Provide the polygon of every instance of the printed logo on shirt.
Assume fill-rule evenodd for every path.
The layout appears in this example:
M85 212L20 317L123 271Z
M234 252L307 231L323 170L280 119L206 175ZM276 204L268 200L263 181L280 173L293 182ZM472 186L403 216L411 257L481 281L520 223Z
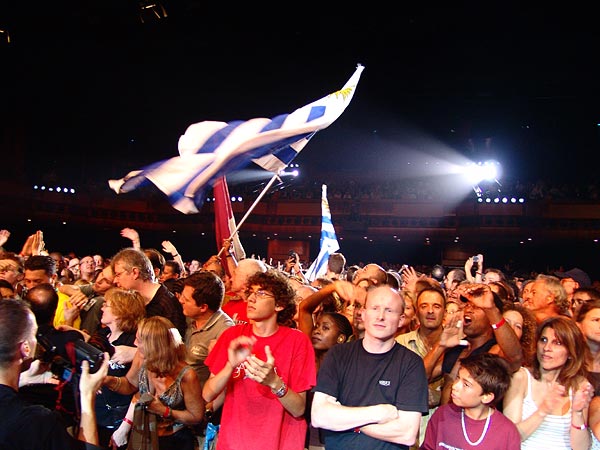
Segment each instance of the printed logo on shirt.
M458 447L455 447L451 445L447 444L443 442L440 442L438 445L439 447L444 448L450 450L464 450Z
M237 366L233 372L233 374L232 378L235 379L245 378L248 376L246 376L243 363L241 363L241 364Z
M392 383L388 380L379 380L379 384L383 386L390 386L391 384Z

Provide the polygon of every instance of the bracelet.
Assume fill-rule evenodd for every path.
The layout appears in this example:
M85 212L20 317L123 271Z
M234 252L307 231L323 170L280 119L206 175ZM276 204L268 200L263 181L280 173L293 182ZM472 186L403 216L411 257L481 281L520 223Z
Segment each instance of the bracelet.
M272 390L272 392L277 398L281 398L285 396L286 395L288 391L288 387L285 382L282 381L282 386L277 390L276 391Z
M505 318L503 317L500 321L495 324L493 324L491 325L494 330L496 330L505 324L506 322Z
M168 406L166 406L166 409L162 416L164 418L171 418L172 416L172 412L170 407Z
M587 425L585 424L580 425L576 425L572 423L571 422L571 427L575 429L581 430L585 430L587 429Z
M121 377L114 377L116 382L110 389L113 391L118 391L121 385Z
M132 420L131 420L126 417L124 417L123 419L123 423L124 422L130 425L134 425L133 424Z
M177 253L175 254L173 254L172 257L174 258L179 256L179 254Z

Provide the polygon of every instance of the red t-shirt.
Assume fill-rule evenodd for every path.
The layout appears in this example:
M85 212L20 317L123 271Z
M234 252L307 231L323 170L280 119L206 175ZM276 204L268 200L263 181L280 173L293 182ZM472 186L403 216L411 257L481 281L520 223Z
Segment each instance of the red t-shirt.
M247 302L241 298L233 298L222 307L222 310L230 317L234 320L236 324L242 324L249 323L249 320L247 316Z
M303 450L306 436L307 424L303 416L295 418L285 410L277 397L272 393L270 388L245 377L243 366L241 364L234 372L226 387L227 390L223 407L217 450L259 449L264 450ZM254 335L251 324L235 325L224 331L205 361L212 374L220 372L228 361L228 348L231 341L240 335L255 336L257 340L251 352L263 361L267 359L263 348L268 344L275 359L275 370L291 390L298 393L308 391L316 384L315 354L309 338L301 331L282 326L270 337L261 337Z

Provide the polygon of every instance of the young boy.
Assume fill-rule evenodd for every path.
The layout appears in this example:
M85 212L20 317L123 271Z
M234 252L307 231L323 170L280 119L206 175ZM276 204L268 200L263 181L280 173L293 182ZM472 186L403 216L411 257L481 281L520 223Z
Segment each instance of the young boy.
M452 386L451 403L439 407L432 416L428 424L421 450L454 449L465 449L510 450L519 449L521 444L520 435L514 423L493 407L501 401L509 386L511 378L508 362L497 355L485 353L462 359L457 378Z

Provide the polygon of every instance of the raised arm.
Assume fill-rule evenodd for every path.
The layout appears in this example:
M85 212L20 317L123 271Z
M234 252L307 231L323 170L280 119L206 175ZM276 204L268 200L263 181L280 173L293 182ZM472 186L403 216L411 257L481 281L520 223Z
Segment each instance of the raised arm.
M323 301L336 291L336 284L339 281L336 281L327 285L310 295L300 302L298 309L298 328L310 338L311 337L314 324L314 319L313 315L315 311Z
M251 350L257 338L246 336L240 336L231 341L228 348L228 360L222 369L217 373L211 373L210 377L205 383L202 392L202 396L206 402L210 402L214 400L223 392L233 372L234 368L238 367L251 354Z
M183 277L187 276L187 271L184 263L182 258L180 254L174 245L170 241L166 240L162 242L163 251L170 253L174 261L179 265L181 272L181 276Z
M95 409L95 405L96 393L101 386L103 380L108 372L109 362L109 357L108 353L104 353L104 358L101 367L93 374L89 374L89 362L85 360L82 363L82 371L79 383L80 399L80 426L78 438L83 441L95 445L99 445Z
M481 308L484 312L493 329L494 335L498 346L504 356L509 362L514 373L522 366L523 353L519 339L510 325L506 322L494 301L495 295L487 285L481 284L475 284L467 287L464 291L464 296L477 307Z
M138 233L136 229L130 228L123 228L120 233L122 237L126 238L132 241L132 246L137 250L141 250L140 238Z

